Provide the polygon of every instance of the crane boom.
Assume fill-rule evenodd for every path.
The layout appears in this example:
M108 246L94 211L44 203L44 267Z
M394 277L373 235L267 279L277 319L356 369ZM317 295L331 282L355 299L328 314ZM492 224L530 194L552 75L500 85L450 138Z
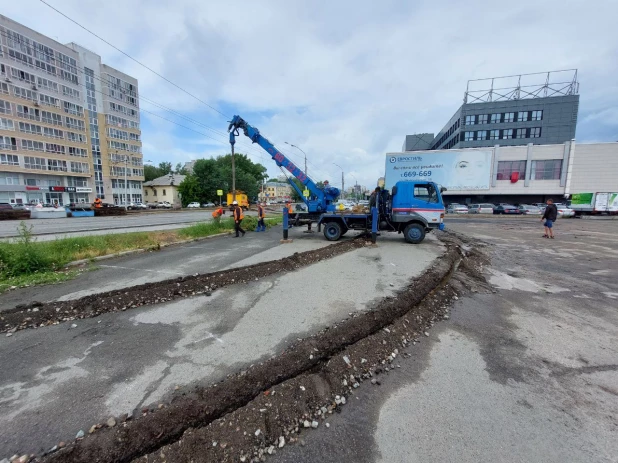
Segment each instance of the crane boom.
M230 134L230 142L233 146L235 142L235 136L239 135L239 130L242 129L245 135L264 149L276 163L279 167L283 167L287 170L307 188L312 194L312 198L308 199L303 196L303 192L299 189L295 182L290 180L291 185L297 192L307 205L309 213L318 213L335 210L334 203L339 195L339 189L332 187L319 188L311 178L283 154L267 139L261 135L258 129L250 125L243 119L239 116L235 115L229 124L228 131Z

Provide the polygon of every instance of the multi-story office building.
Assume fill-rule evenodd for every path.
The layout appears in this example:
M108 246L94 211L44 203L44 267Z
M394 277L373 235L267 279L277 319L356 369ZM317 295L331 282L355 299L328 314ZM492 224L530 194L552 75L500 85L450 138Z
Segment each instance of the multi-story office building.
M74 43L63 45L24 26L0 15L0 202L23 203L39 202L64 204L82 202L91 203L97 195L107 202L141 201L143 176L137 80L101 63L100 56Z
M455 148L469 148L498 146L512 146L532 144L550 144L563 143L575 138L579 101L577 75L577 70L494 78L469 81L464 97L464 103L431 142L427 142L428 134L406 136L403 151L422 150L439 150Z

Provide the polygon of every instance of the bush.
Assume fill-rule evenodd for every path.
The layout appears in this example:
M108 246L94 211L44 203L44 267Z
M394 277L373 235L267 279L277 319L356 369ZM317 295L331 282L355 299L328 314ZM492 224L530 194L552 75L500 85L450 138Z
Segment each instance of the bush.
M0 246L0 274L6 277L11 277L53 270L57 268L51 255L41 248L36 246L31 230L32 226L28 227L22 220L18 228L19 236L14 243L2 243Z

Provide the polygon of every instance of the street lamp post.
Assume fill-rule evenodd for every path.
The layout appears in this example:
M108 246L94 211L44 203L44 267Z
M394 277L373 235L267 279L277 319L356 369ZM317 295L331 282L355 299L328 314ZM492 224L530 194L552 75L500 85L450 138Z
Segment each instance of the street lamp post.
M354 197L355 200L358 200L358 191L357 193L358 186L358 182L356 178L353 174L349 173L354 179L355 180Z
M304 170L305 174L308 174L307 169L307 157L305 152L299 147L297 145L291 144L286 141L286 142L283 143L288 144L288 145L295 148L302 152L304 156Z
M337 164L335 163L332 164L334 165L341 169L342 173L342 199L344 199L345 193L345 192L344 173L343 168Z

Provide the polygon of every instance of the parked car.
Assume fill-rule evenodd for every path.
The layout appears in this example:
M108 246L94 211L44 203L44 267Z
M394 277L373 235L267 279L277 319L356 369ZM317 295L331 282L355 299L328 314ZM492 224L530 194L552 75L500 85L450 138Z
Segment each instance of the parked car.
M574 217L575 215L575 211L564 204L558 203L556 203L556 205L558 213L558 217Z
M199 202L192 202L187 205L187 208L200 208L200 206Z
M513 215L518 215L522 214L520 210L516 207L512 205L504 204L500 204L493 209L493 214L500 215L506 214Z
M141 210L148 209L148 205L141 202L137 202L135 203L131 203L133 204L131 208L132 209L137 210Z
M13 208L11 204L9 203L0 203L0 210L13 210Z
M493 204L485 203L482 203L478 204L471 204L469 207L469 213L472 214L489 214L493 213L494 206Z
M28 210L26 206L23 204L13 204L11 205L13 209L14 210Z
M169 202L165 201L161 202L159 202L156 206L157 209L171 209L173 206Z
M468 208L467 206L455 203L453 203L448 206L446 211L447 213L462 214L468 214L469 212Z
M215 203L211 202L206 202L208 203L204 203L203 202L202 207L207 208L212 207L216 207Z
M536 206L532 205L519 205L518 208L521 213L527 215L541 215L542 213L540 208Z

